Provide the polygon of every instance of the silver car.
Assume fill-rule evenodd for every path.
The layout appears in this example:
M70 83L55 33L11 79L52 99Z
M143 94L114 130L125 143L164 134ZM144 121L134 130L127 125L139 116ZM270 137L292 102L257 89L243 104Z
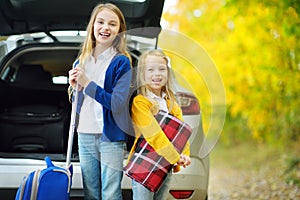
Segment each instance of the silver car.
M7 38L0 42L0 142L0 199L13 199L24 175L39 168L45 168L44 156L50 156L56 165L65 166L71 106L69 102L67 93L68 81L68 71L78 54L79 49L85 35L85 30L92 8L100 1L88 0L83 1L75 0L61 0L41 1L36 0L24 1L0 0L0 35ZM201 113L198 100L191 92L177 85L176 90L176 97L183 111L184 119L193 129L191 139L191 154L192 164L178 173L174 174L168 199L191 199L198 200L207 199L209 175L209 156L200 159L199 154L204 138L201 120ZM131 53L133 61L133 66L136 66L138 57L145 48L156 48L158 37L160 33L160 20L164 5L164 1L150 0L109 0L122 10L126 19L128 32L128 47ZM71 160L74 170L71 194L71 199L83 199L83 194L77 144L75 135ZM131 186L131 180L124 175L122 186L124 199L132 199Z

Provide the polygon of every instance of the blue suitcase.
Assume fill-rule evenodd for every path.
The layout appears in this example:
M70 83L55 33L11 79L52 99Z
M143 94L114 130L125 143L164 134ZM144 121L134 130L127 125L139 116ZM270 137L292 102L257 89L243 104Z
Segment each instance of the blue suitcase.
M43 169L39 169L32 172L27 176L24 177L22 182L18 190L15 199L16 200L68 200L71 188L72 180L72 165L68 168L55 166L49 157L45 157L46 165L47 163L47 168Z

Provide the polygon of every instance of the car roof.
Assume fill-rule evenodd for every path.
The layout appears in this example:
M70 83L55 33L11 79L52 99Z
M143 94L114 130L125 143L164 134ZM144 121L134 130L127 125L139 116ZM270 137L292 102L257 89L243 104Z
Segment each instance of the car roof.
M110 2L118 6L123 13L126 19L127 30L149 27L160 27L160 20L163 8L164 0L83 0L0 0L0 35L4 36L18 34L41 32L72 30L85 30L94 6L101 2L104 3ZM143 31L133 31L134 35L152 38L156 37L160 32L154 31L147 32Z

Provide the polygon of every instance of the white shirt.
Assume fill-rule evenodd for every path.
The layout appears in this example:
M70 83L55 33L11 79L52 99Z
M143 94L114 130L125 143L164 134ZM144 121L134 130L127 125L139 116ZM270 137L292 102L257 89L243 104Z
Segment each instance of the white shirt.
M162 97L156 95L150 91L148 89L146 96L148 98L153 100L157 102L160 110L165 110L163 111L169 112L168 109L166 100L164 99L166 95L163 91L162 96Z
M89 97L89 96L84 94L84 100L80 111L80 115L78 127L78 132L83 133L90 133L99 134L103 132L103 109L102 105L93 98ZM94 56L90 56L87 60L85 64L85 73L89 80L94 81L98 85L103 88L104 87L105 75L107 69L113 58L116 54L116 51L111 47L106 50L101 54L100 54L95 61Z

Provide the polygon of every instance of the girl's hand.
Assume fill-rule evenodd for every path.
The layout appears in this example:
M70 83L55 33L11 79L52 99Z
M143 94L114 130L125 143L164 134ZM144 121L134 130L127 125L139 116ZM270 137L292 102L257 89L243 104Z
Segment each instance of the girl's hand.
M69 83L74 89L76 84L77 71L77 69L76 71L73 67L70 71L69 69L68 75L69 73Z
M75 70L77 71L76 74L76 79L75 79L78 83L80 85L85 88L90 82L90 81L87 77L85 73L83 68L79 67L76 67Z
M190 165L191 161L190 157L186 155L182 154L181 153L179 161L176 163L179 165L184 167L184 168L189 165Z
M181 170L179 165L177 164L176 163L173 167L173 173L176 173L180 171Z

